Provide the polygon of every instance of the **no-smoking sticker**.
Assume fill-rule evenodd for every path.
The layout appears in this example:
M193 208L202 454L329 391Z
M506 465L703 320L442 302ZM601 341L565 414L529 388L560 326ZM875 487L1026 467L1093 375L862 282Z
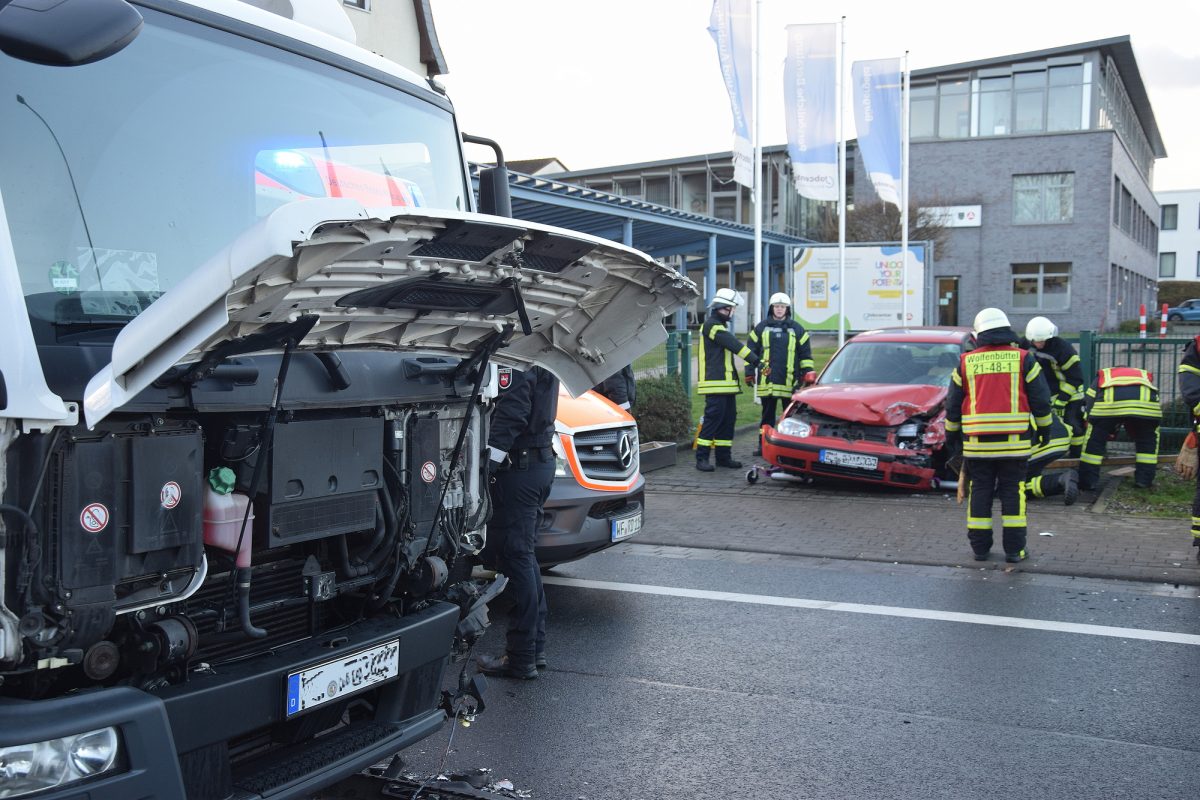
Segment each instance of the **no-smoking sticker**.
M109 519L109 510L102 503L91 503L82 510L80 517L80 522L85 531L92 533L99 533L107 526Z
M432 461L426 461L421 467L420 472L420 476L423 481L427 483L431 483L435 480L437 473L436 467Z
M173 509L180 503L181 497L181 488L177 482L169 481L163 485L160 491L160 500L161 504L164 509Z

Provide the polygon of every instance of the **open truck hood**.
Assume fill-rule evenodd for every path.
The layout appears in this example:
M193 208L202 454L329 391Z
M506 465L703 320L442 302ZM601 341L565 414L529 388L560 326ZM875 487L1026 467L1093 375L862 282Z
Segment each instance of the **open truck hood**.
M384 349L467 355L509 324L516 327L512 339L492 360L523 369L537 363L552 371L574 395L585 391L667 337L661 319L698 296L694 283L639 251L600 238L530 222L473 213L392 208L371 210L343 198L299 201L274 211L161 297L125 327L114 342L111 363L89 380L84 399L85 420L91 427L177 364L195 362L227 343L312 314L320 318L296 345L297 350Z
M900 425L913 416L929 413L943 403L947 393L946 388L926 385L842 384L825 386L817 385L803 390L796 399L817 413L861 424L891 426Z

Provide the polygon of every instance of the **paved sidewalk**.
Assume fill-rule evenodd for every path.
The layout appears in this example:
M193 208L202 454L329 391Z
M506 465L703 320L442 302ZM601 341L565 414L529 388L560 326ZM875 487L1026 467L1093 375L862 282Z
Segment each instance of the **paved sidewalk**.
M1104 499L1085 491L1074 506L1064 507L1060 498L1028 501L1030 559L1017 565L1004 563L998 532L990 562L974 562L965 534L966 509L956 502L954 491L917 493L831 482L808 485L781 482L762 477L752 486L745 479L746 469L720 469L712 474L695 471L692 451L680 449L677 466L647 473L647 523L637 538L637 543L725 549L815 557L1001 570L1014 569L1030 572L1200 586L1200 570L1185 521L1109 515L1097 511ZM752 428L735 437L734 456L748 465L763 462L750 456L755 434Z

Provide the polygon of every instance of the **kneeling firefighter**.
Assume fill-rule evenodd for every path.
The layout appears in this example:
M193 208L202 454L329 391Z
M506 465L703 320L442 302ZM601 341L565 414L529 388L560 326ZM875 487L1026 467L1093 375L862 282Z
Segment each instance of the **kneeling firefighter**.
M743 465L733 459L731 453L733 435L736 423L736 398L742 389L733 360L735 355L752 365L759 365L759 359L728 330L733 312L741 302L736 292L728 287L717 290L710 303L708 315L700 330L702 345L699 351L699 378L696 392L706 398L701 427L696 442L696 469L709 472L715 469L710 462L710 451L715 449L717 466L736 468Z
M764 427L776 424L780 402L785 405L802 383L805 375L814 369L809 333L792 318L790 297L785 293L779 292L770 296L768 317L759 322L750 333L748 345L751 352L762 361L758 370L748 366L746 370L746 382L755 386L762 408L759 440L753 455L761 455L762 438Z

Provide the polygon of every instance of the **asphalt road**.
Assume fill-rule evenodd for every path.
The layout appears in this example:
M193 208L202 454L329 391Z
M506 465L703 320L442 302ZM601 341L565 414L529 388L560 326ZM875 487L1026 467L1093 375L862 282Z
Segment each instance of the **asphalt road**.
M404 753L418 775L488 768L537 800L663 800L701 798L1011 798L1196 798L1200 791L1200 600L1186 587L1029 573L845 561L630 544L557 569L548 590L551 609L547 672L533 682L493 681L488 708L470 729L458 728L446 754L448 729ZM479 649L502 649L502 617Z

